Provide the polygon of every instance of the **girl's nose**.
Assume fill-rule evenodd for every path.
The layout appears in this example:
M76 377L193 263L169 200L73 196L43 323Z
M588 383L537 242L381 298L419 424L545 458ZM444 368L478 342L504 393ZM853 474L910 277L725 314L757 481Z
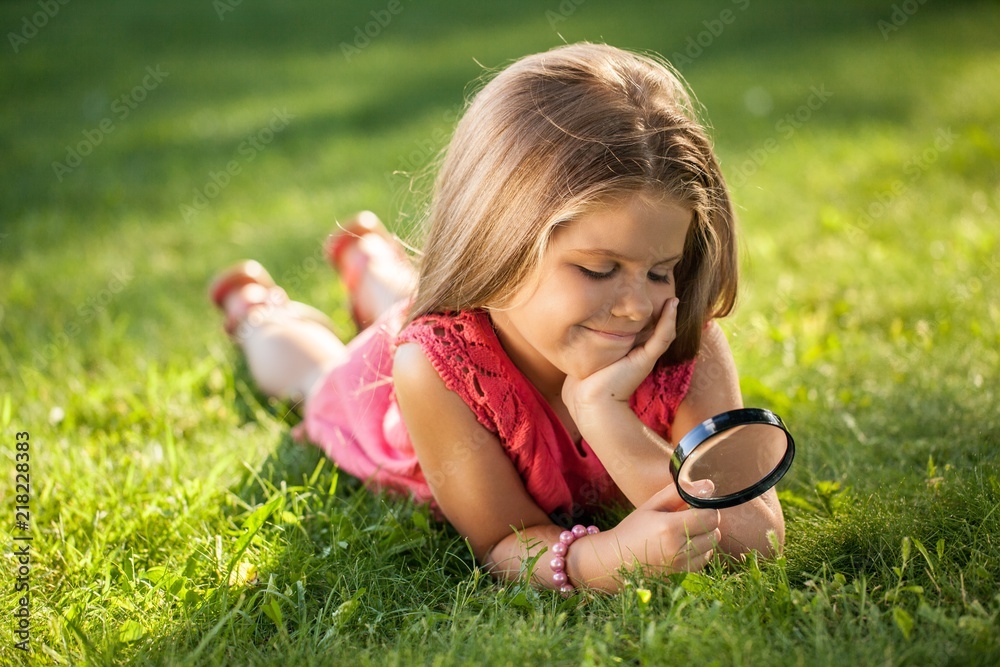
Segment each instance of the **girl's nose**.
M653 303L645 280L624 280L617 283L614 288L615 293L611 312L612 316L638 321L648 320L653 312Z

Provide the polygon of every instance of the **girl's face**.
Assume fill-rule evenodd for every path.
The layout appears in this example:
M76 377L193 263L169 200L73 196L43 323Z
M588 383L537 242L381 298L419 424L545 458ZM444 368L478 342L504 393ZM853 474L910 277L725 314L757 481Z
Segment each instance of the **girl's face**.
M558 397L566 374L582 378L624 357L631 349L647 340L667 300L676 295L672 271L680 259L693 212L667 199L654 199L638 194L587 213L555 231L539 269L538 280L522 286L506 308L490 309L501 342L515 364L547 398Z

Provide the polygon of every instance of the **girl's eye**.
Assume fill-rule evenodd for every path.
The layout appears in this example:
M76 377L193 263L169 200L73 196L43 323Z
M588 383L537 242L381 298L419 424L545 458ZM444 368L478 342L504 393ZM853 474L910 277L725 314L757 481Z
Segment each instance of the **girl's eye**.
M614 267L607 271L602 272L592 270L582 266L577 266L578 270L585 276L594 280L602 280L610 278L616 273L618 267ZM654 282L665 284L670 284L672 281L672 271L669 271L665 274L658 274L651 272L647 274L649 279Z
M593 271L582 266L577 267L583 275L591 279L597 280L601 280L609 278L615 273L615 268L610 269L609 271L603 272Z

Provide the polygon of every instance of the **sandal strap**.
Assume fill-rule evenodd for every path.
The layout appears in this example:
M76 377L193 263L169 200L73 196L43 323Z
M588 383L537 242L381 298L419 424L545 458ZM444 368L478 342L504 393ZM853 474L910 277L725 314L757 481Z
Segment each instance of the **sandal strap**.
M220 272L209 286L209 296L218 309L224 310L224 329L231 337L235 337L239 328L247 319L254 308L265 306L276 308L296 319L313 321L334 332L333 322L322 312L310 306L291 301L284 289L278 286L270 275L259 262L252 260L244 260ZM264 288L259 295L251 295L232 306L228 312L223 309L226 299L233 291L252 284L259 285Z
M244 260L224 270L214 278L209 288L209 294L210 298L217 308L222 308L226 297L230 292L246 285L256 283L268 288L276 287L275 281L259 262L252 260Z
M362 211L329 236L326 246L327 259L339 271L341 257L348 247L366 234L373 233L388 234L378 217L370 211Z

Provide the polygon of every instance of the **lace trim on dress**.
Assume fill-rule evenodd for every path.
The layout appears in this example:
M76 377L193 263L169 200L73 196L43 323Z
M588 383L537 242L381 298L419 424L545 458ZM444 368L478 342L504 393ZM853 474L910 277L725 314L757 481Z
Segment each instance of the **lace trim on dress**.
M398 336L397 343L418 343L448 389L459 395L486 429L497 436L525 484L526 489L545 512L575 512L581 508L586 511L623 499L604 466L583 441L577 446L530 382L515 366L502 347L486 311L476 311L425 315L411 322ZM670 438L670 425L690 383L693 362L672 366L658 365L630 399L630 406L644 424L663 437Z

